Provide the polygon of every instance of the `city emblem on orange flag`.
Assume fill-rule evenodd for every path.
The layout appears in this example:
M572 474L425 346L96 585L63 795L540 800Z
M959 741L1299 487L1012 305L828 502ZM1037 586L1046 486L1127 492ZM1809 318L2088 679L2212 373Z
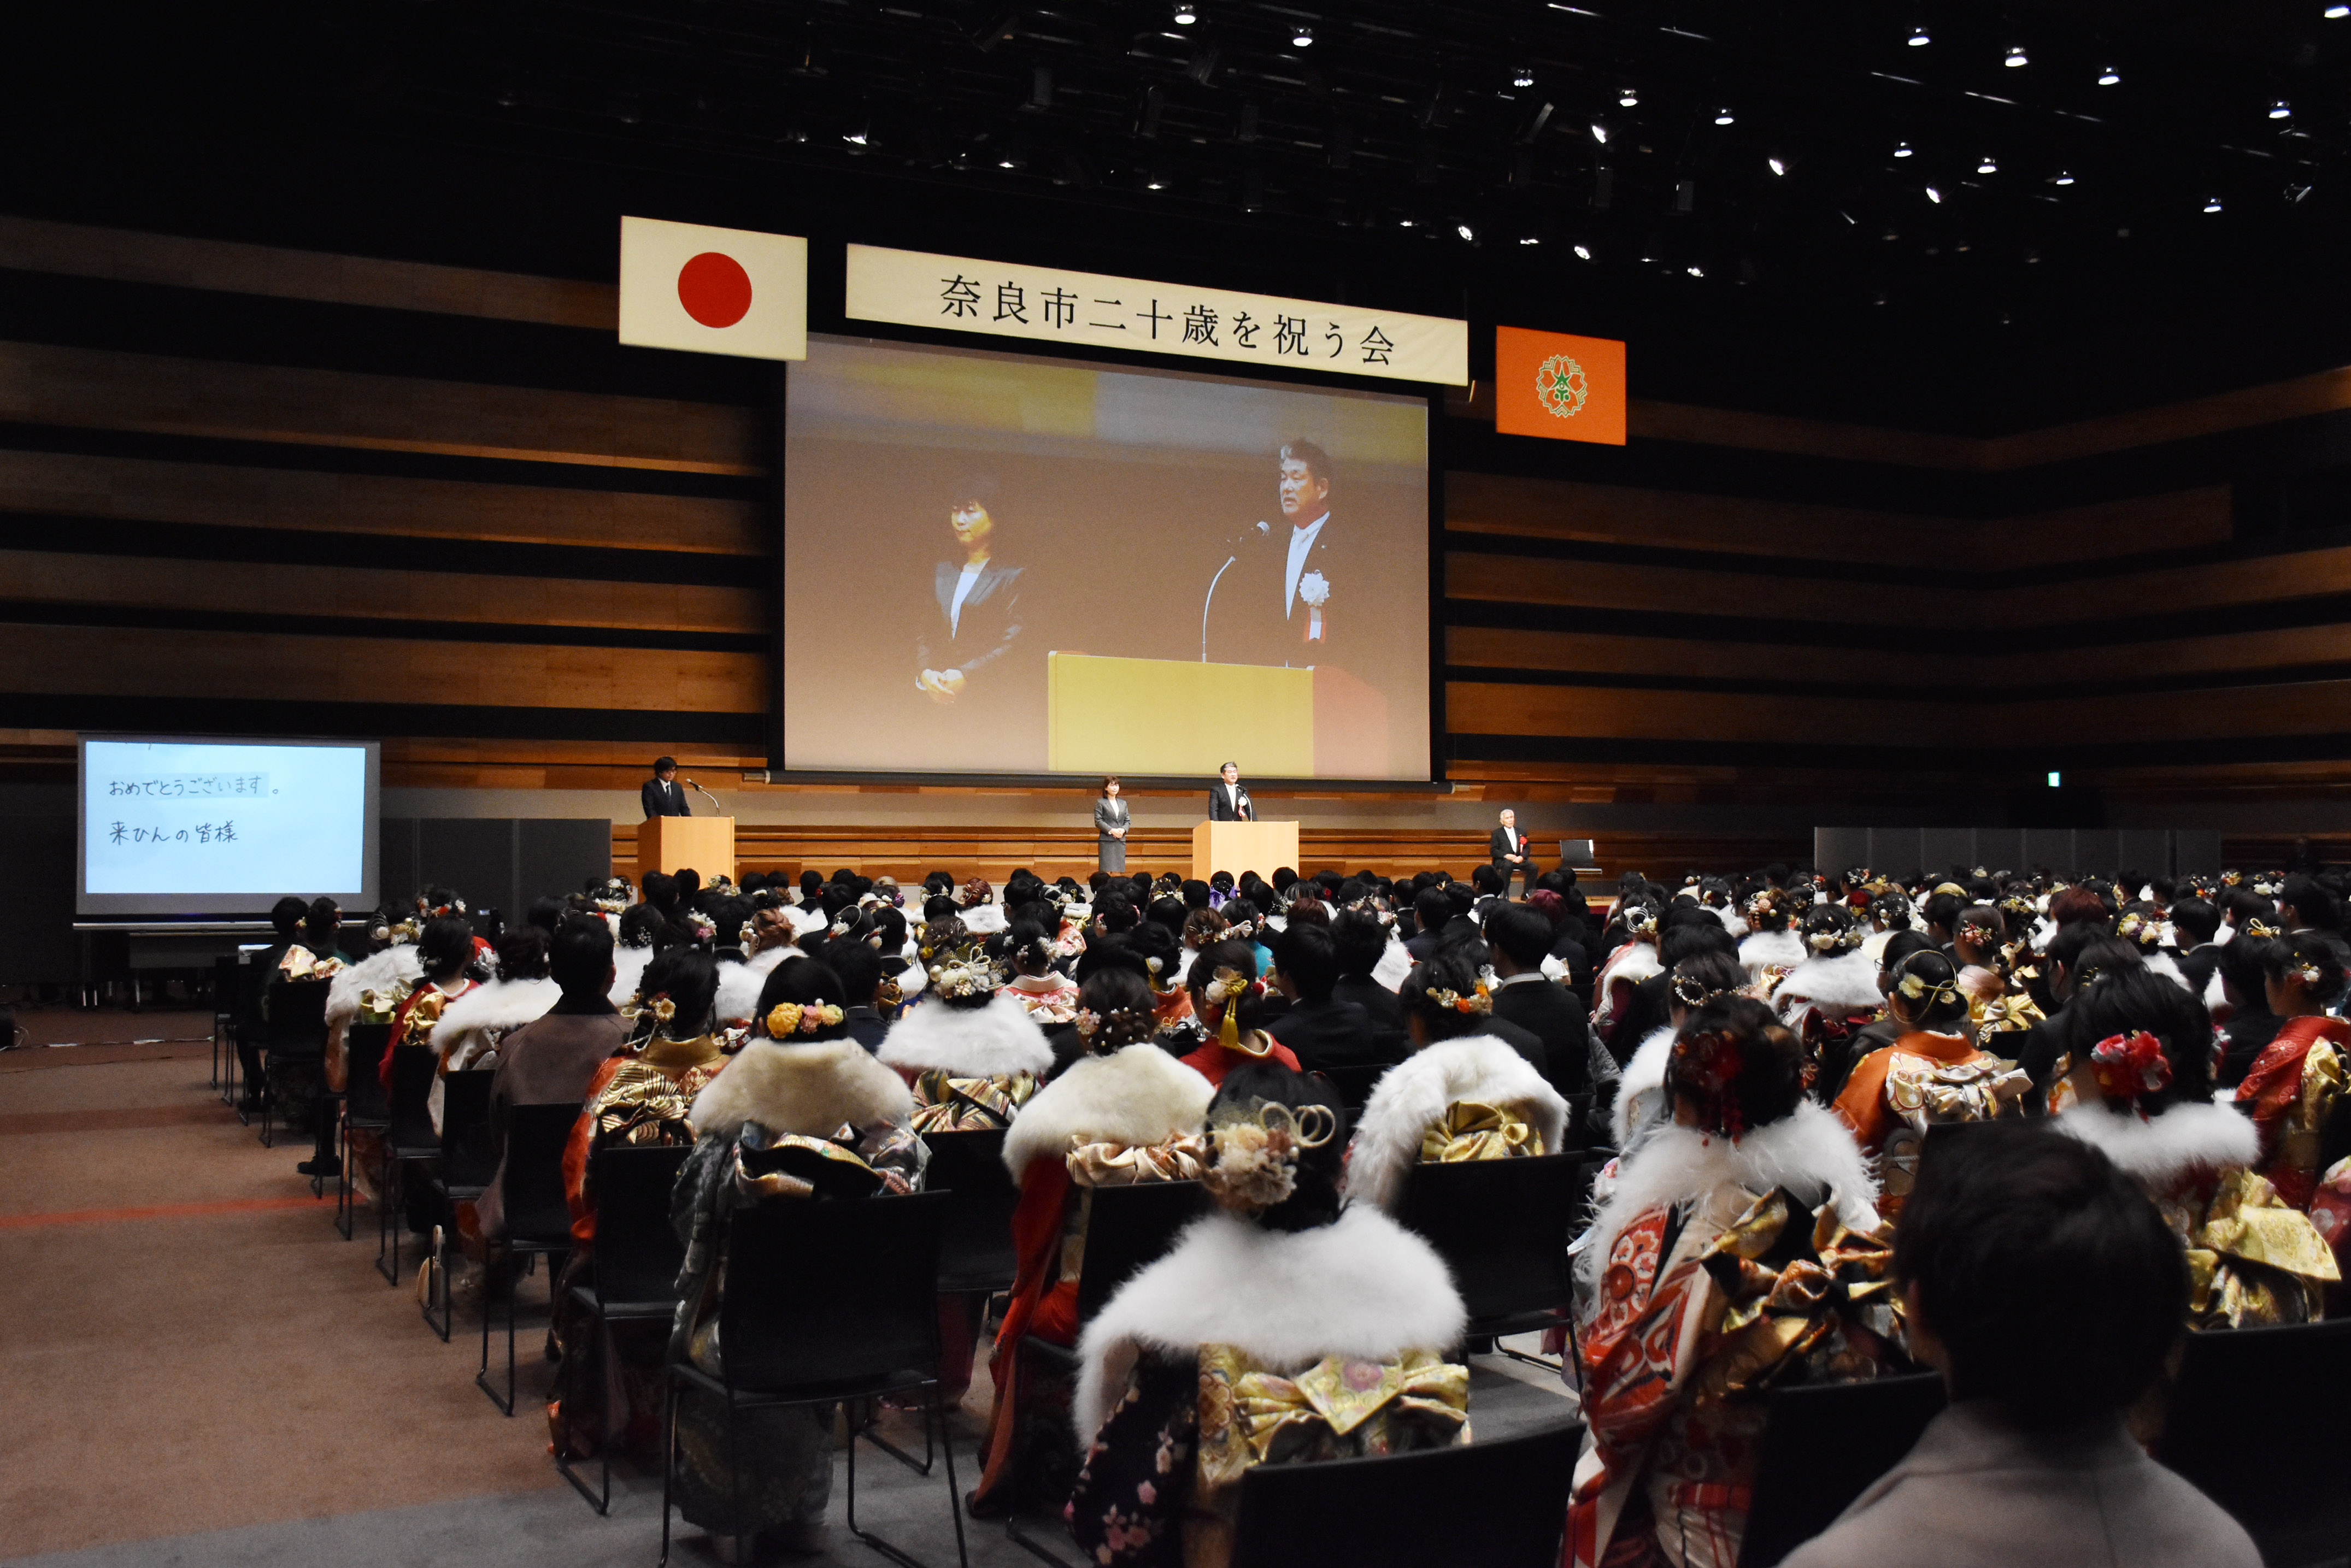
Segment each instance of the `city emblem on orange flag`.
M1617 445L1625 444L1625 343L1620 341L1505 327L1496 328L1496 429L1501 433Z

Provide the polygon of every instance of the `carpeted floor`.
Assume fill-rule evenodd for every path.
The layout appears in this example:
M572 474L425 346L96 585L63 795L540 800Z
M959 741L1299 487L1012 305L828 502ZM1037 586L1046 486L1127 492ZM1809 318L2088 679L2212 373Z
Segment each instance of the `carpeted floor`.
M209 1014L197 1029L155 1026L165 1014L58 1014L79 1028L45 1033L89 1044L0 1054L0 1358L9 1417L0 1424L0 1559L57 1565L337 1563L341 1568L438 1563L652 1564L658 1552L660 1482L618 1466L612 1515L596 1516L551 1469L541 1407L552 1370L533 1353L544 1328L544 1274L523 1283L521 1399L508 1420L475 1388L479 1320L461 1309L455 1342L445 1345L420 1321L412 1287L389 1288L375 1270L372 1216L361 1210L356 1241L344 1242L293 1165L308 1154L307 1138L265 1149L207 1088ZM955 1543L943 1476L925 1480L868 1447L859 1453L859 1519L929 1563L953 1563ZM1473 1421L1489 1440L1564 1418L1570 1407L1544 1373L1499 1358L1481 1358L1473 1371ZM988 1395L984 1370L953 1424L965 1487ZM996 1525L966 1523L974 1563L1035 1563ZM837 1456L831 1561L865 1565L882 1560L840 1528L844 1462ZM712 1561L700 1536L679 1525L681 1562ZM911 1421L895 1437L920 1447Z

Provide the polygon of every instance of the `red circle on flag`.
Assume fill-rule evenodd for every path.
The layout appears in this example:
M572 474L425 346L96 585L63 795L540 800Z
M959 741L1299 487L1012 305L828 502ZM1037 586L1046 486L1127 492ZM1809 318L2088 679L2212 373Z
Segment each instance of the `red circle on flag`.
M676 287L682 306L694 319L705 327L719 328L734 326L747 315L752 300L752 285L744 268L732 257L721 253L706 252L694 256L681 268Z

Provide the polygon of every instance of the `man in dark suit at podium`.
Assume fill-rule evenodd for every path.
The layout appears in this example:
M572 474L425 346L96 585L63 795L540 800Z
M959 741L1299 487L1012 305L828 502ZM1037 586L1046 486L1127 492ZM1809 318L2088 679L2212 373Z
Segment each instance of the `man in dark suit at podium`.
M1229 761L1220 768L1220 781L1209 787L1209 821L1254 821L1253 805L1248 791L1239 783L1238 764Z
M1537 870L1527 840L1516 830L1514 811L1505 807L1499 814L1499 826L1489 833L1489 852L1491 862L1501 879L1502 893L1508 898L1513 877L1519 879L1521 898L1531 891Z
M640 795L646 818L664 815L686 816L691 815L690 806L683 785L676 782L677 764L673 757L662 756L653 764L654 777L643 784Z

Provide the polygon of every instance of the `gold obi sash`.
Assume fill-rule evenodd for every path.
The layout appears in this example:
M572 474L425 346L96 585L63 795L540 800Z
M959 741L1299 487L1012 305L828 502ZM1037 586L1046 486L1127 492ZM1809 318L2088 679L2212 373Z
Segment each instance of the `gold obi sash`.
M1081 1272L1085 1235L1091 1218L1092 1189L1133 1185L1145 1181L1199 1180L1215 1158L1205 1138L1186 1133L1153 1145L1131 1146L1110 1142L1080 1142L1074 1137L1065 1160L1068 1175L1079 1199L1066 1210L1058 1279L1074 1282Z
M1203 1491L1229 1488L1256 1464L1375 1455L1451 1445L1468 1434L1468 1368L1418 1350L1385 1363L1331 1356L1291 1376L1263 1371L1247 1353L1231 1345L1203 1345L1198 1351L1199 1383L1197 1476Z
M1496 1106L1472 1101L1457 1101L1447 1106L1445 1115L1425 1130L1418 1158L1424 1163L1475 1161L1544 1154L1541 1138L1517 1105Z
M2308 1322L2319 1317L2323 1285L2340 1282L2340 1268L2331 1248L2307 1215L2286 1205L2273 1187L2255 1171L2240 1168L2221 1176L2215 1194L2199 1216L2169 1204L2166 1217L2183 1229L2190 1282L2190 1324L2196 1327L2213 1328Z
M1808 1213L1782 1189L1761 1196L1709 1244L1698 1259L1728 1301L1713 1350L1693 1376L1692 1395L1698 1401L1715 1400L1762 1387L1790 1361L1819 1346L1842 1316L1888 1343L1899 1333L1898 1300L1892 1286L1890 1230L1882 1224L1875 1235L1851 1231L1840 1221L1833 1200ZM1855 1366L1826 1367L1829 1376L1869 1376L1875 1372L1855 1355Z
M1038 1091L1036 1077L1026 1072L993 1076L958 1076L940 1068L920 1072L913 1084L914 1105L911 1121L916 1134L975 1130L992 1130L1008 1126L1018 1108Z

